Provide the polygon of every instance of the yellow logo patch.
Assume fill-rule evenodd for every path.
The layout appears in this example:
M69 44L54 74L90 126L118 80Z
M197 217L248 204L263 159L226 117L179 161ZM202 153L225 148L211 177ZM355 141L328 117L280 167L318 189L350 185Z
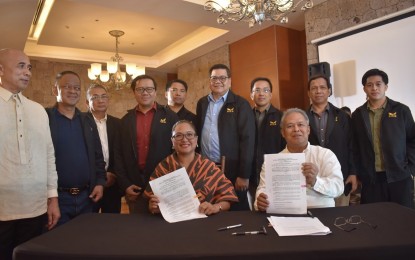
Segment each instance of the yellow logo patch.
M160 119L160 123L164 124L168 123L166 121L166 118L162 118L164 119Z
M270 121L269 124L270 122L270 126L276 126L277 125L277 121Z
M233 113L234 112L234 108L227 108L227 113Z
M389 112L388 115L388 117L392 118L396 118L397 116L397 112L391 113L393 112Z

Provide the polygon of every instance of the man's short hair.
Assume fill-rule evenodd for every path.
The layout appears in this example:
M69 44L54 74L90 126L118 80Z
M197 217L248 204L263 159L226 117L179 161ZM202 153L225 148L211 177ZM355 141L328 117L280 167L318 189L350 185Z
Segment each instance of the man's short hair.
M166 86L166 90L167 92L173 83L178 83L182 84L185 88L186 92L188 91L188 87L187 83L183 80L179 79L176 79L172 80L168 82L167 82Z
M251 93L256 82L261 81L265 81L269 84L271 92L272 92L272 84L270 80L271 79L269 79L265 77L258 77L254 79L251 82L251 88L250 86Z
M156 91L157 89L157 85L155 79L148 75L140 75L133 79L133 81L131 83L131 88L134 92L135 91L136 83L141 80L145 79L149 79L152 80L153 84L155 88Z
M298 113L302 115L305 119L308 126L309 124L309 118L304 110L297 108L288 108L283 114L280 125L281 129L284 127L285 122L284 122L286 117L291 114L294 113Z
M65 71L61 72L57 74L55 79L56 79L55 85L56 84L57 84L60 79L65 75L70 74L75 75L79 80L80 81L81 81L80 77L76 72L72 71Z
M362 80L362 84L364 87L367 81L367 78L373 76L381 76L382 78L382 80L387 86L388 82L388 75L383 71L376 68L374 69L369 70L363 75Z
M100 88L104 90L105 90L106 94L108 92L107 88L105 86L98 84L93 84L95 83L91 84L90 85L87 90L86 93L86 97L88 101L90 98L90 92L91 90L96 88Z
M212 66L209 71L209 76L210 76L213 70L221 69L225 69L227 73L227 75L230 79L231 77L231 72L229 68L229 67L224 64L216 64Z
M314 75L309 79L308 84L308 90L310 90L311 85L311 81L321 78L323 78L326 82L328 88L331 89L332 87L332 86L329 79L324 75L322 74L316 74Z

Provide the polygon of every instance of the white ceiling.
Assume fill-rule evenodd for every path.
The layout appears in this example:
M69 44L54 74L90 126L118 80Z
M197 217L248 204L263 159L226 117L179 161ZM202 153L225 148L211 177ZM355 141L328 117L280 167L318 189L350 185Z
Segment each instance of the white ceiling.
M115 38L109 35L108 31L116 29L124 31L125 35L120 37L119 51L125 62L132 62L142 66L168 72L176 72L178 66L218 48L236 41L274 24L278 22L269 22L249 28L246 22L230 22L224 26L216 23L216 14L205 11L202 4L205 0L60 0L55 0L42 32L38 39L28 40L31 26L38 4L38 0L0 0L0 34L2 38L0 42L0 48L12 48L23 49L32 58L67 61L77 63L106 62L115 52ZM289 23L285 26L297 30L304 30L304 14L299 11L289 16ZM321 3L326 0L314 0L314 5Z

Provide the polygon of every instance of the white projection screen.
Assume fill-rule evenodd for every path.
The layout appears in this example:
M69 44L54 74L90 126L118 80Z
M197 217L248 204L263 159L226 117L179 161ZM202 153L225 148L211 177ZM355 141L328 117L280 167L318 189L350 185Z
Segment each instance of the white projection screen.
M363 75L368 69L377 68L383 70L388 74L389 78L388 88L386 95L390 98L405 104L410 107L413 117L415 112L415 8L410 8L396 14L373 21L369 24L364 24L354 28L348 29L347 32L340 32L335 35L330 35L312 42L318 45L319 62L329 62L332 75L330 79L333 85L333 93L329 101L338 107L347 106L351 108L352 112L364 103L366 98L361 81Z

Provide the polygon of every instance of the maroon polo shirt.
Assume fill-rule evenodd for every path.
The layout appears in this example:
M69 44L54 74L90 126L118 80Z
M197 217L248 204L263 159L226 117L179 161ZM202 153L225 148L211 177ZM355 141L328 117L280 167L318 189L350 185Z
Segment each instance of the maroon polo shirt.
M155 101L153 106L150 110L145 113L139 110L138 105L136 108L136 130L137 130L136 134L138 157L138 163L140 170L143 170L145 167L149 149L151 132L151 126L157 107Z

